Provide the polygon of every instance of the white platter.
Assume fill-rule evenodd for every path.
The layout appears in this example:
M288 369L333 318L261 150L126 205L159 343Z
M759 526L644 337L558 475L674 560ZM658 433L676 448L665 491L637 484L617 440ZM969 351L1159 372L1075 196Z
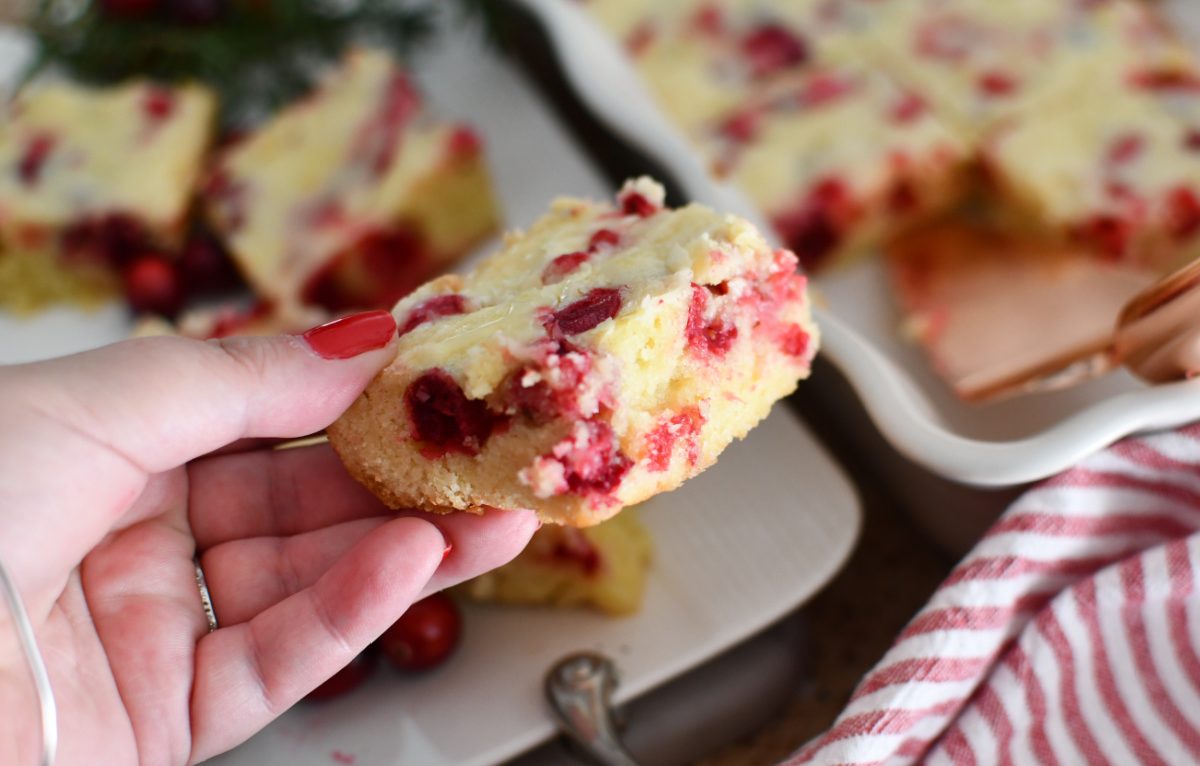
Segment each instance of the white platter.
M352 758L355 766L491 764L517 754L551 736L552 728L540 697L542 673L562 654L586 648L610 653L623 674L618 699L628 700L726 649L790 611L812 595L840 568L856 537L860 521L857 500L843 473L782 405L768 421L723 456L719 465L679 490L647 505L644 518L655 541L656 563L650 575L645 607L637 616L616 621L585 612L468 608L463 645L453 661L433 674L409 680L382 670L367 686L342 700L319 707L297 708L242 747L217 759L215 763L293 766L336 766ZM481 130L488 146L489 162L510 226L528 224L555 195L567 193L602 198L612 193L530 87L471 35L457 35L421 62L418 75L440 111L467 119ZM125 337L131 326L123 307L113 305L90 315L60 308L26 320L0 314L0 364L27 361L91 348ZM0 72L14 70L13 58L29 51L20 35L0 29Z
M915 349L897 338L897 321L877 258L868 260L817 282L829 305L818 316L824 332L822 353L844 372L884 436L903 454L943 477L978 486L1007 486L1025 483L1057 473L1122 436L1200 419L1200 379L1151 388L1121 373L1062 392L1024 397L991 405L968 405L956 399ZM562 0L516 0L536 15L544 26L570 83L592 112L615 133L660 163L691 199L743 215L770 233L761 213L738 189L713 179L681 133L663 116L620 47L589 16L581 4ZM1186 33L1200 33L1200 7L1186 0L1164 3Z

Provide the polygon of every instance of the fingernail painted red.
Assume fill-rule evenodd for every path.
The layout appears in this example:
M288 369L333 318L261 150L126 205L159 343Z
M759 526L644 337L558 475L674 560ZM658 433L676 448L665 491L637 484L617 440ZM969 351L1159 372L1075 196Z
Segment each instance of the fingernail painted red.
M444 549L442 560L444 562L450 555L454 547L452 543L447 543Z
M389 311L377 310L344 317L308 330L302 336L316 354L326 359L346 359L386 346L396 334L396 322Z

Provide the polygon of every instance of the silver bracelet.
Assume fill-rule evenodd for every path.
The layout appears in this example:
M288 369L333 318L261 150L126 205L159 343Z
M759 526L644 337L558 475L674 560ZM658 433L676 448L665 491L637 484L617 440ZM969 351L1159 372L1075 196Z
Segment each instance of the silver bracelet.
M20 595L2 562L0 562L0 588L3 592L33 681L40 711L41 751L39 762L43 766L51 766L55 761L58 737L56 704L45 663L38 646L32 626Z

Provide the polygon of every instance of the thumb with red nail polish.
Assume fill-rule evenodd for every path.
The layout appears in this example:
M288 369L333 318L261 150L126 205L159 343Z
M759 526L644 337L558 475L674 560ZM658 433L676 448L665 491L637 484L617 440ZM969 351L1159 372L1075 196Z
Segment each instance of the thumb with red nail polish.
M316 354L325 359L345 359L386 347L396 337L397 325L392 315L389 311L377 310L347 316L310 329L302 336Z
M204 342L176 337L145 338L126 341L61 360L42 363L61 385L92 403L98 423L114 447L152 472L173 467L244 437L291 438L319 432L339 417L395 354L396 324L388 311L373 311L346 317L312 329L301 335L226 338Z

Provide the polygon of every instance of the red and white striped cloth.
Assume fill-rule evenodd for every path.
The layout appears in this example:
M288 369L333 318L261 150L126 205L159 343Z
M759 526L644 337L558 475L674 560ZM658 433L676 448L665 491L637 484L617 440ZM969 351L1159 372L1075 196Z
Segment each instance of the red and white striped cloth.
M1200 455L1200 424L1173 432L1126 440L1031 490L1015 503L953 572L860 685L834 725L787 761L786 765L1013 764L1200 764Z

